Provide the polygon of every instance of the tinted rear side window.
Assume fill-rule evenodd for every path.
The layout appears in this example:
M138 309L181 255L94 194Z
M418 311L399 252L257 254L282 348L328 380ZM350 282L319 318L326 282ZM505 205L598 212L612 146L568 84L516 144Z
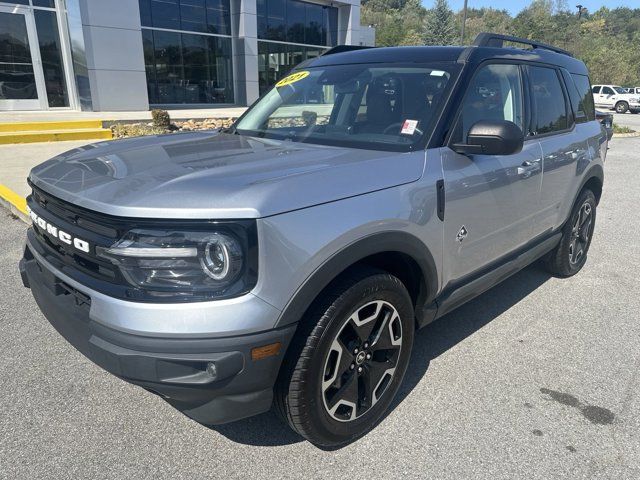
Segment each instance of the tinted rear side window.
M567 129L568 125L567 111L565 99L558 75L555 69L542 67L529 67L529 72L532 92L532 96L535 112L531 130L534 135L538 135L550 133Z
M573 81L572 84L568 84L567 86L571 100L572 106L576 116L576 123L584 123L595 119L595 111L593 98L591 91L589 79L587 76L576 74L569 74Z
M596 94L600 93L600 91L601 87L599 86L594 86L592 90L593 93Z

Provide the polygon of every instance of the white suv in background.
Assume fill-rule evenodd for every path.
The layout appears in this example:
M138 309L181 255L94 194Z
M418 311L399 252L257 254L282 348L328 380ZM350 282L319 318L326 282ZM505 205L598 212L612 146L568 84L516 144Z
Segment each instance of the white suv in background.
M640 110L640 94L637 89L635 93L628 93L623 87L612 85L593 85L592 91L596 107L605 107L614 110L618 113L622 114L630 111L637 114Z

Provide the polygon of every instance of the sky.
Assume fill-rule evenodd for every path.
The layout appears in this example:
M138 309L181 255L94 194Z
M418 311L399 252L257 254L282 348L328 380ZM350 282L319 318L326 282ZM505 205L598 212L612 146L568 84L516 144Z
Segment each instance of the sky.
M498 9L506 9L510 14L514 15L530 4L530 0L468 0L468 8L492 7ZM581 4L586 7L591 11L595 11L604 5L611 9L620 6L626 6L632 8L640 8L640 0L567 0L568 6L575 9L575 5ZM461 10L464 4L464 0L449 0L450 7L455 11ZM428 8L434 4L433 0L422 0L423 5Z

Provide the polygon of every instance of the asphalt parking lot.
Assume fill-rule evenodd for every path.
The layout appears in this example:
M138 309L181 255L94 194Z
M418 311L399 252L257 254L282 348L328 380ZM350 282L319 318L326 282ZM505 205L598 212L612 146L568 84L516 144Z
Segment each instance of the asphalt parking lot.
M194 423L153 395L110 376L81 356L55 332L38 310L28 290L21 286L17 268L26 226L0 210L0 329L0 478L185 478L336 478L345 479L414 477L426 478L547 479L551 478L640 479L640 255L640 241L636 232L640 217L640 138L614 139L606 165L605 191L598 211L596 231L586 268L574 278L563 280L550 277L536 264L418 333L409 370L394 409L375 430L356 443L335 451L322 451L290 432L272 413L213 429Z
M640 131L640 113L634 114L628 112L624 114L614 113L614 123L615 123L621 126L626 126L636 131ZM603 110L602 108L598 110Z

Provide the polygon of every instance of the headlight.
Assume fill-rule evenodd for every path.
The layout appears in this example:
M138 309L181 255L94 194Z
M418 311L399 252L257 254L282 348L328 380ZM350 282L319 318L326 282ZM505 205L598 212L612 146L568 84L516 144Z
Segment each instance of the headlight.
M107 259L117 266L127 284L134 287L135 296L183 300L202 300L234 297L247 292L255 285L257 274L257 247L255 239L255 223L251 229L239 224L215 226L212 230L171 230L137 229L130 230L118 241L109 248L97 247L96 251L99 256Z

